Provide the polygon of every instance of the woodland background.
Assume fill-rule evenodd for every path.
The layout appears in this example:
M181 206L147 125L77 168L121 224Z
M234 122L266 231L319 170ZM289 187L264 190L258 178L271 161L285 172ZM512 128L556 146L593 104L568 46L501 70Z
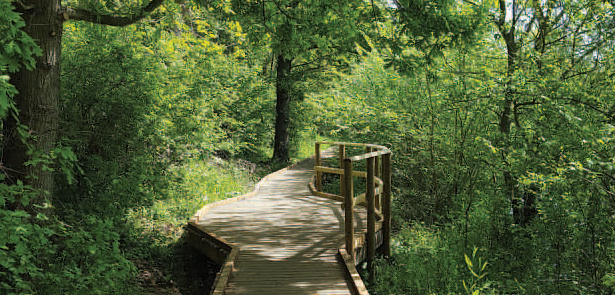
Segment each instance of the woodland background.
M386 145L393 151L394 236L392 257L379 259L375 278L365 278L373 294L612 294L615 289L615 98L615 20L614 1L576 0L400 0L396 1L256 0L165 1L161 0L21 0L0 0L0 143L0 294L146 294L151 291L143 281L144 269L157 273L154 285L171 287L182 294L197 294L206 284L189 264L194 259L181 238L183 224L203 205L245 192L261 176L311 154L314 140L354 141Z

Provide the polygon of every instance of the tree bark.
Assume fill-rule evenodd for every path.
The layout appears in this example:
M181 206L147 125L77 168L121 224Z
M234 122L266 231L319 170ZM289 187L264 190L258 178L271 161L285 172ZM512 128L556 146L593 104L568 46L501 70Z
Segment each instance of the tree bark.
M36 69L30 70L23 69L11 75L11 82L20 93L13 98L19 111L19 122L9 116L5 123L2 151L2 160L7 169L10 181L20 180L35 189L39 192L37 199L31 200L31 204L41 205L45 203L50 203L53 186L53 173L41 163L34 165L24 165L27 161L46 155L54 148L56 140L58 127L58 104L60 92L60 77L62 22L60 11L61 5L59 0L24 0L22 6L17 9L26 23L24 31L35 40L42 51L42 55L36 58ZM19 123L24 124L28 133L33 137L24 144L17 128ZM35 151L33 155L28 150Z
M276 93L277 100L276 103L276 117L275 130L274 147L273 160L284 162L289 162L289 137L290 115L291 90L292 82L290 79L290 74L292 67L292 60L285 58L282 54L278 54L277 60Z

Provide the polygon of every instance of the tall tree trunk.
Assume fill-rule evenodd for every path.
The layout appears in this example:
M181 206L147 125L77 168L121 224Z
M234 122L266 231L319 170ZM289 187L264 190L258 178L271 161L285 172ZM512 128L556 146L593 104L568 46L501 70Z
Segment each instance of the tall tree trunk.
M289 162L289 136L290 114L291 91L292 83L289 76L292 68L292 60L285 58L281 53L277 58L276 94L277 99L276 104L276 118L275 129L274 148L273 159L278 161L285 162Z
M513 216L514 223L519 224L523 224L527 221L523 218L521 209L523 202L517 188L517 179L512 175L510 164L507 158L511 148L512 148L510 135L512 123L513 108L515 104L515 98L512 89L512 83L511 79L515 73L518 60L519 43L516 39L516 34L515 19L508 29L504 24L507 13L511 12L514 20L517 16L518 7L513 2L512 11L506 10L505 0L499 0L501 16L497 23L500 32L506 45L507 57L507 66L506 83L504 91L504 99L502 103L502 110L499 124L499 128L502 138L502 149L501 154L503 163L503 167L504 192L509 199Z
M533 194L520 192L518 188L518 180L512 175L510 164L507 158L512 147L510 135L512 124L513 111L516 103L514 94L512 88L512 83L511 79L515 74L518 61L519 43L516 39L516 29L514 21L508 29L504 26L504 17L499 22L498 28L506 44L507 56L507 72L504 99L502 103L502 112L500 118L499 127L502 138L502 152L501 152L504 169L503 168L504 191L510 201L514 224L526 225L535 217L535 203ZM518 9L517 4L513 1L512 12L512 17L516 19ZM502 15L506 15L504 0L500 0L500 7Z
M51 193L53 189L53 174L41 163L25 166L26 162L34 158L49 154L55 145L58 126L58 104L60 92L60 67L62 24L63 20L60 13L60 0L22 0L18 8L26 24L24 31L35 40L42 50L42 56L36 58L36 68L31 71L23 69L11 75L11 81L20 93L14 97L19 113L19 122L27 127L27 132L35 137L24 145L18 131L18 122L12 118L6 119L4 131L4 140L2 147L2 160L9 173L9 181L21 180L40 192L37 199L30 202L38 205L51 202ZM29 154L27 144L32 146L35 153Z

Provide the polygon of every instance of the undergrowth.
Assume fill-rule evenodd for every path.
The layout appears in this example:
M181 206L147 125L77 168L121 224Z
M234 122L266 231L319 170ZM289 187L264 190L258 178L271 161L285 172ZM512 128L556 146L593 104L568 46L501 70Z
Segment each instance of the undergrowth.
M469 249L467 255L457 255L464 252L463 243L455 238L455 229L451 228L436 230L419 223L415 223L410 226L405 226L391 239L391 258L387 259L381 258L377 259L375 279L368 281L369 290L374 294L494 294L488 279L488 264L482 256L484 254L479 248Z
M125 243L126 256L138 264L150 265L162 273L156 284L163 286L169 286L180 289L182 294L198 294L207 291L215 276L215 265L186 245L183 236L183 228L186 224L188 219L198 210L204 206L224 199L240 195L252 189L254 182L253 178L255 166L247 161L225 161L215 158L211 161L189 160L185 164L174 166L169 173L177 184L169 188L165 196L157 196L155 201L151 205L134 208L127 211L124 218L128 233ZM158 288L149 293L161 292Z
M167 196L157 196L151 205L129 209L126 215L126 221L139 231L151 235L162 235L160 244L164 245L175 241L181 236L182 228L186 223L187 219L202 207L208 204L231 197L238 196L247 191L254 182L250 177L253 168L249 165L240 166L241 161L236 164L221 161L217 159L208 163L196 160L191 160L180 166L174 166L171 170L172 177L178 180L178 184L168 189Z

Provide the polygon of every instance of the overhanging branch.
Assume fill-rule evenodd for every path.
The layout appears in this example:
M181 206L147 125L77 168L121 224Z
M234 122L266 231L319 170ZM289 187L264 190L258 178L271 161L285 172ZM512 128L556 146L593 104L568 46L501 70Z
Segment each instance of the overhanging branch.
M72 9L68 8L63 12L65 20L78 20L113 26L126 26L139 21L145 17L150 13L163 4L165 0L152 0L151 2L140 10L138 14L133 14L128 16L116 15L102 15L86 9Z

